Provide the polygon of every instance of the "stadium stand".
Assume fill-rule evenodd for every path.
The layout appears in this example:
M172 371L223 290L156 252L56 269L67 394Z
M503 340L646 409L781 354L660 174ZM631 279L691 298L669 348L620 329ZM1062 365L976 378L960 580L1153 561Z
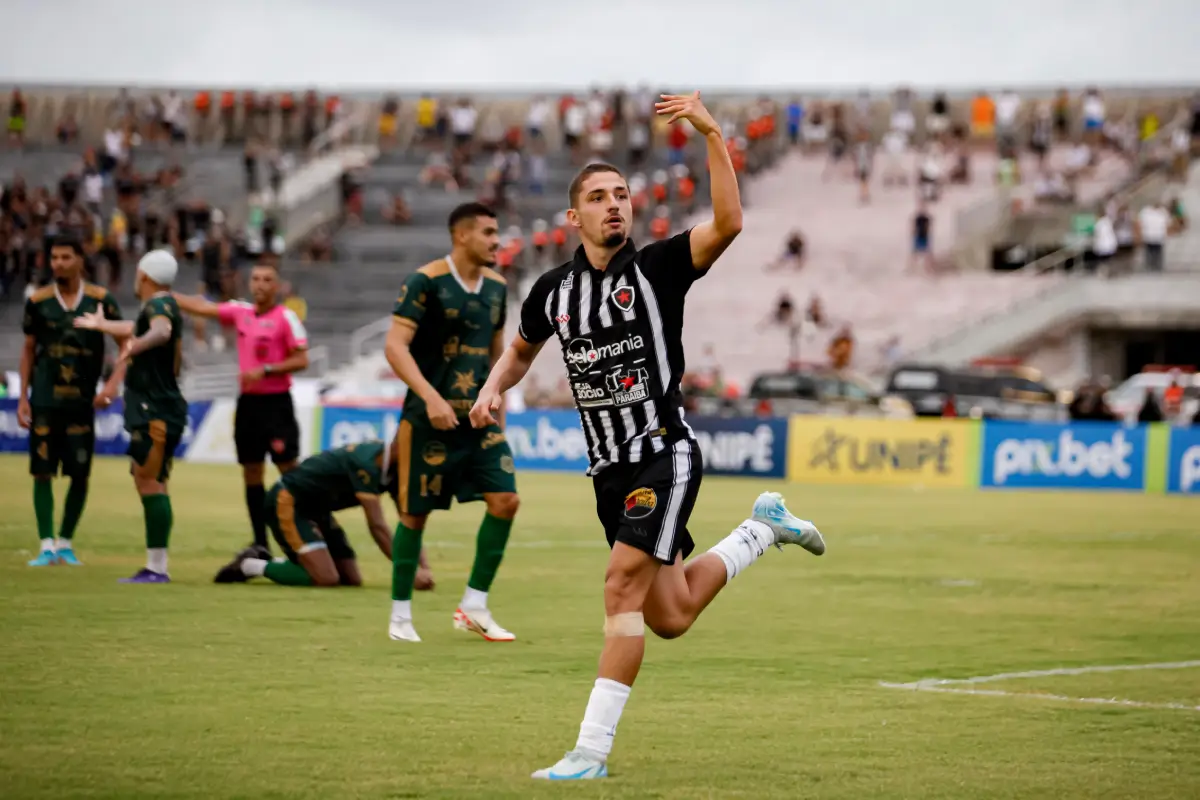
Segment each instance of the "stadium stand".
M854 370L878 373L901 356L933 353L949 333L1003 316L1064 279L1055 267L1087 249L1071 236L1076 219L1119 197L1133 211L1167 190L1148 178L1166 168L1146 156L1186 120L1175 119L1183 93L1110 93L1101 136L1084 138L1081 108L1071 106L1043 160L1023 144L1049 119L1043 99L1023 97L1014 116L1008 98L952 98L947 108L912 97L796 100L735 96L708 99L745 165L746 228L713 275L695 288L684 342L692 352L708 352L736 384L794 361L826 363L832 339L849 334ZM482 197L498 206L506 241L500 266L513 278L512 301L538 272L566 256L574 244L560 224L568 181L593 150L629 170L636 195L645 192L636 238L680 230L707 191L696 149L631 111L650 99L644 92L571 98L336 97L306 93L198 92L182 103L167 93L25 88L27 115L24 148L0 155L0 177L22 175L29 186L52 185L78 165L82 143L100 144L122 113L143 133L163 129L134 150L133 163L142 175L177 166L183 174L168 191L142 197L141 213L148 207L218 209L243 258L279 249L291 291L306 303L311 339L341 376L374 371L391 296L407 272L445 252L444 218L457 203ZM769 324L782 295L805 307L816 297L824 310L822 323ZM935 187L938 197L925 205L931 228L929 258L913 258L916 194ZM1196 232L1190 228L1167 248L1168 262L1195 262ZM803 232L802 266L777 269L789 230ZM229 354L192 352L188 364L229 372ZM7 329L0 338L0 357L15 364L20 337ZM78 146L52 145L68 115L78 133ZM199 264L184 261L182 288L200 284ZM856 177L865 166L872 174L870 200L864 203ZM1193 180L1177 192L1185 208L1199 197ZM540 360L548 381L559 379L553 359ZM111 190L106 190L101 220L111 219ZM1006 347L998 336L983 351ZM117 296L132 301L124 285Z

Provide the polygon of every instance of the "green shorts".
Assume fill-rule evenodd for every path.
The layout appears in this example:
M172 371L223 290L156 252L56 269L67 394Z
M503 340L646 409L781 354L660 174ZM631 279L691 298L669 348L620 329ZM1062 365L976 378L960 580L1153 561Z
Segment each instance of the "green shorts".
M134 462L133 472L163 483L169 479L172 466L174 453L182 438L183 429L161 420L151 420L144 425L138 425L127 429L130 435L130 441L127 452Z
M402 418L397 433L398 508L400 512L420 516L450 507L452 498L461 503L479 500L487 493L510 493L516 491L515 472L512 453L503 433L497 425L481 430L470 428L466 420L461 421L461 427L450 431L435 430L426 424L416 425Z
M79 408L64 408L34 409L29 439L30 475L37 475L57 476L61 464L62 475L73 478L87 478L90 474L95 444L94 411L90 404Z
M320 549L327 549L335 562L357 558L356 554L350 545L345 533L331 513L314 514L297 507L295 497L279 482L265 496L265 510L266 522L272 533L273 537L289 560L298 564L298 555Z

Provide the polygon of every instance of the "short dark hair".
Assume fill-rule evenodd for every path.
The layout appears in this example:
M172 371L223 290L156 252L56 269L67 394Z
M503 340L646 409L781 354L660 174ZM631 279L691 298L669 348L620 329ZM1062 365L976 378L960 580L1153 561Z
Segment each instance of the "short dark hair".
M84 257L84 249L81 240L74 236L66 234L61 234L54 237L51 241L51 252L54 248L63 247L68 247L74 252L76 256Z
M602 162L592 162L582 168L572 180L568 191L570 208L576 208L584 180L591 175L601 173L613 173L623 178L625 177L619 168L610 164Z
M468 202L455 207L449 215L448 228L452 233L460 222L471 220L481 216L496 219L496 213L488 206L479 202Z

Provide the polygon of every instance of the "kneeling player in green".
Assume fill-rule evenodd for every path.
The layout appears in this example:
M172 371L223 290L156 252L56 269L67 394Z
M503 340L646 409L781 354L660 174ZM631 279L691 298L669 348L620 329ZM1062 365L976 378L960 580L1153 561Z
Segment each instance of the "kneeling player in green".
M332 513L358 505L363 508L371 535L384 555L392 558L392 535L383 513L379 497L386 492L395 497L396 485L394 464L395 444L386 449L382 442L368 442L335 449L312 456L284 475L266 495L265 506L266 523L287 559L270 560L265 548L255 545L240 552L231 563L222 568L214 578L217 583L243 582L253 577L262 576L278 584L293 586L360 586L362 582L355 553Z
M146 567L121 583L153 584L168 583L168 544L174 519L167 487L174 456L187 425L187 405L177 381L182 359L182 322L180 309L169 291L179 270L175 258L165 250L148 252L138 263L135 292L143 304L136 322L113 322L102 318L100 314L89 314L75 320L76 327L98 330L126 340L113 376L124 374L125 384L124 406L125 428L131 437L128 452L132 459L132 476L143 505L147 554Z
M491 268L499 242L496 215L485 206L473 203L457 207L450 215L449 226L453 244L450 255L420 268L406 279L396 303L385 350L390 365L408 387L397 436L398 509L401 517L393 547L393 602L388 635L398 641L420 642L412 621L411 597L426 519L431 511L449 508L452 497L460 502L484 499L488 510L478 531L475 559L464 595L454 617L454 628L479 634L488 641L511 641L516 637L496 623L487 607L488 593L501 562L518 504L512 455L500 426L477 430L466 420L479 389L504 347L506 292L504 279Z
M104 364L105 342L102 332L77 329L72 322L81 315L98 314L110 320L121 320L118 306L106 289L82 281L83 251L80 241L62 236L51 241L50 257L54 283L35 292L26 302L23 329L26 339L20 364L21 390L18 403L18 425L29 430L30 471L34 478L33 501L41 547L38 557L29 562L29 566L80 565L72 546L74 534L85 505L95 440L94 409L107 407L119 389L119 381L110 380L99 394L96 390ZM52 480L61 467L63 476L70 478L57 543L54 536L54 504Z

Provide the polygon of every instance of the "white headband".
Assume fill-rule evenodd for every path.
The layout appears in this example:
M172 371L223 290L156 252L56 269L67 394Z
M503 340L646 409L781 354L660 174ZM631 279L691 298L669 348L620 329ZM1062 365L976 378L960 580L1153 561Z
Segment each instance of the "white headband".
M175 257L165 250L155 250L146 254L140 259L137 269L157 284L166 287L170 287L176 278L178 270L178 265Z

